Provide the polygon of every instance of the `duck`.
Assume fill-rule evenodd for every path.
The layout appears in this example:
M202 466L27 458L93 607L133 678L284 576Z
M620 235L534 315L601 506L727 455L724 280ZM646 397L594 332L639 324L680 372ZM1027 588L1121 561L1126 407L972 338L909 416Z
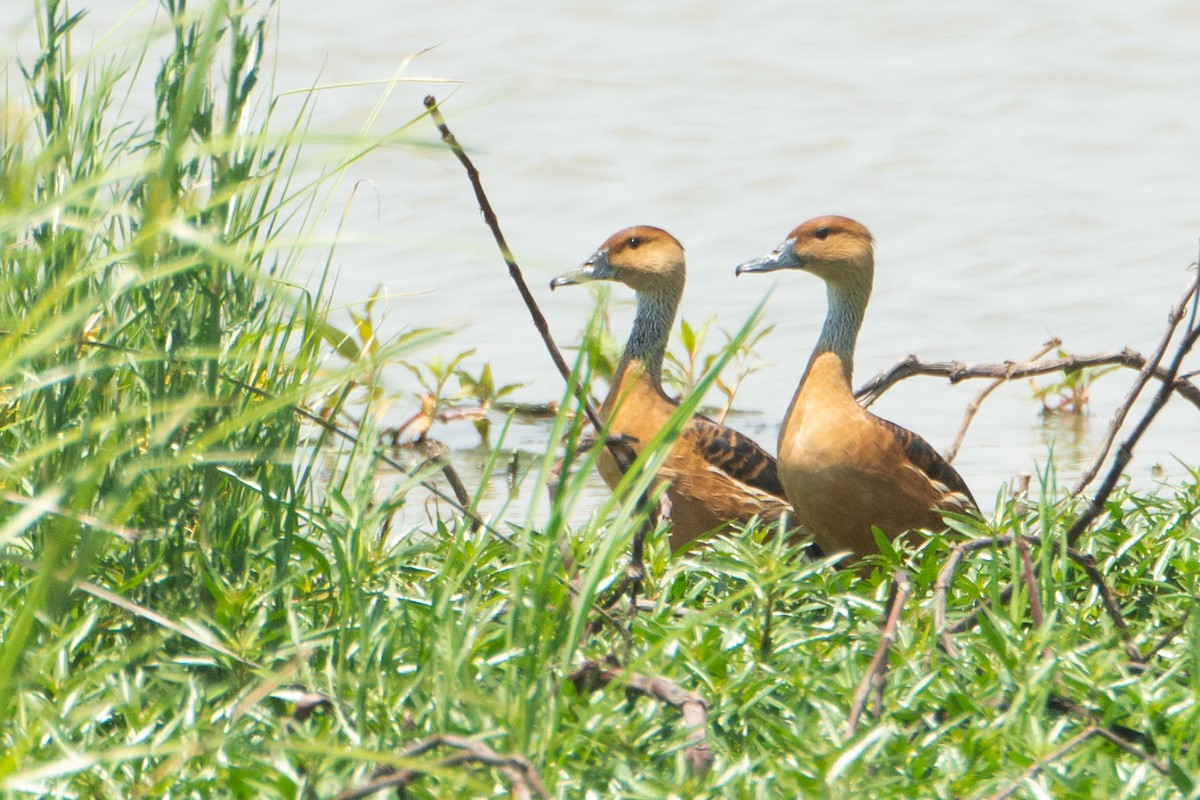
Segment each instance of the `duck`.
M921 531L940 531L947 528L942 513L978 511L977 503L960 474L919 435L869 412L854 399L852 380L856 343L871 293L875 266L873 237L864 225L846 216L821 216L798 225L770 254L737 265L735 275L793 269L806 271L826 281L828 306L823 328L780 428L777 453L780 478L800 524L827 555L846 553L857 561L880 551L872 529L877 527L890 542L901 536L916 542Z
M578 269L551 280L550 289L603 280L624 284L635 292L637 307L633 326L598 414L610 437L625 441L636 454L663 427L679 406L662 388L663 357L686 283L685 250L676 238L661 228L643 225L626 228L612 235ZM775 524L783 515L792 513L779 477L775 459L752 439L698 413L683 426L656 476L665 482L670 511L669 544L674 552L707 535L731 531L730 525L744 525L754 517L766 524ZM610 488L616 488L623 472L606 448L598 458L599 473Z

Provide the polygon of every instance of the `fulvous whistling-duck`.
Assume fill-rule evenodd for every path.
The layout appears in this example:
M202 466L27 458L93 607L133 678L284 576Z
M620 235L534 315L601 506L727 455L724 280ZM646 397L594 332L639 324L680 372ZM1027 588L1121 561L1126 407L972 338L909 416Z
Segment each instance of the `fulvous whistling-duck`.
M552 280L551 288L596 280L615 280L636 291L637 309L633 327L599 415L608 425L609 437L627 437L635 453L658 432L676 410L678 404L665 393L660 382L664 353L685 283L684 249L672 235L657 227L637 226L615 233L577 270ZM671 505L670 546L676 550L701 536L755 516L770 523L791 510L784 498L774 459L751 439L698 414L684 426L658 473L670 483L666 493ZM608 487L615 488L622 474L608 450L599 456L599 470Z
M800 525L813 535L817 545L827 554L849 551L856 559L879 551L871 527L878 527L889 540L912 530L942 530L946 527L939 511L975 508L975 502L964 480L926 441L914 433L871 414L855 401L851 382L855 344L871 292L874 268L873 238L865 227L850 218L826 215L800 224L770 255L738 265L736 274L801 268L823 279L827 283L828 312L820 337L782 424L778 447L779 473Z

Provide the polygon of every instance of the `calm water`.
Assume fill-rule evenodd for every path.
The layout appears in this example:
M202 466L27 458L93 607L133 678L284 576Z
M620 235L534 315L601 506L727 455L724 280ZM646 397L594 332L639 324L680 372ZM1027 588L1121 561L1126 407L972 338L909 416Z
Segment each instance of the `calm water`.
M690 280L682 314L735 329L772 288L766 319L778 328L759 350L767 366L745 382L735 423L773 450L778 426L826 312L823 286L803 273L734 280L732 266L775 246L796 223L820 213L842 213L865 222L877 236L878 276L857 359L858 383L906 354L974 362L1025 358L1053 335L1074 353L1153 348L1196 260L1200 222L1200 5L1184 1L948 4L741 2L692 2L686 11L633 1L556 3L550 13L516 2L403 4L376 0L287 0L276 35L279 90L388 79L408 56L430 47L403 74L459 83L402 82L383 100L373 131L391 131L419 114L424 94L436 93L458 138L471 150L508 238L561 344L574 342L594 300L587 290L548 292L548 279L575 266L615 229L640 222L667 228L687 246ZM463 171L423 120L399 143L354 164L334 202L335 218L346 203L348 241L337 250L338 299L354 304L382 285L396 294L386 310L389 329L440 325L454 332L427 355L477 349L473 367L490 362L499 382L524 382L520 400L557 399L562 387L481 221ZM986 506L1012 474L1034 471L1054 447L1063 484L1074 482L1133 373L1106 378L1094 389L1092 415L1083 421L1042 420L1026 383L1000 389L985 404L955 463ZM874 410L923 434L939 449L947 446L980 382L951 388L937 379L917 377L890 391ZM1200 461L1200 411L1177 399L1162 417L1129 470L1137 483L1150 485L1155 464L1176 478ZM374 85L323 90L314 128L357 134L386 90ZM528 424L513 431L511 446L540 453L547 430ZM616 328L623 338L631 313L626 293L614 290ZM464 424L436 432L461 448L476 440ZM414 389L407 372L394 371L392 389ZM396 422L414 410L398 404Z

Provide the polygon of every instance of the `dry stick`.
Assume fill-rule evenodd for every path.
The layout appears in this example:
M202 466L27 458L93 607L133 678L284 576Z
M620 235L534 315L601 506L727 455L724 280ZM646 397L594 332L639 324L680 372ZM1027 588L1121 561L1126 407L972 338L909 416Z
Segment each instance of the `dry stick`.
M1119 446L1111 468L1085 511L1067 531L1066 538L1068 545L1073 547L1082 534L1101 513L1108 497L1116 485L1124 468L1132 458L1134 448L1149 427L1152 421L1166 404L1174 390L1173 381L1163 383L1142 418L1128 437ZM1194 307L1193 316L1168 368L1168 374L1173 377L1178 371L1182 362L1200 337L1200 327L1196 323ZM1172 311L1172 331L1176 325L1189 296L1195 297L1200 284L1200 277L1195 281L1180 306ZM1082 490L1087 481L1082 480L1076 489L1076 493ZM1165 350L1165 341L1155 361L1162 359L1161 350ZM1128 403L1134 399L1132 391Z
M1019 546L1041 546L1043 540L1037 536L1004 536L972 540L955 546L935 581L933 616L934 626L944 651L953 659L959 652L950 636L968 630L984 609L982 603L955 625L946 625L946 609L948 590L958 566L966 554L980 550L1012 545L1015 541ZM1115 596L1106 583L1092 556L1072 548L1067 548L1068 557L1079 565L1097 588L1106 611L1121 635L1129 656L1136 664L1143 664L1145 659L1132 643L1130 631ZM1033 568L1030 563L1024 577L1030 587L1031 603L1037 602L1040 609L1040 598L1034 600L1037 595ZM1015 585L1010 583L999 598L1003 602L1010 598Z
M435 762L428 771L412 768L388 773L375 778L363 786L344 791L336 796L335 800L357 800L387 788L406 786L429 771L436 769L445 769L469 763L477 763L497 768L506 774L512 782L512 793L519 797L549 798L550 796L537 772L525 757L515 754L500 755L481 742L450 734L439 734L411 744L402 751L404 758L414 758L440 746L452 747L461 751Z
M1129 411L1151 376L1159 371L1159 366L1189 303L1193 300L1200 285L1200 275L1197 275L1179 302L1168 315L1168 327L1150 361L1142 367L1138 376L1123 402L1111 419L1106 434L1090 467L1081 477L1071 492L1071 496L1077 496L1094 479ZM1173 364L1162 378L1163 382L1150 411L1144 416L1133 437L1121 446L1123 451L1130 442L1134 444L1175 388L1176 379L1182 359L1190 348L1190 344L1184 348L1188 338L1185 334L1184 342L1177 349ZM1123 456L1120 450L1113 469L1119 471L1133 454L1130 448ZM1073 545L1075 541L1068 536L1069 543Z
M1147 750L1138 746L1143 744L1153 749L1153 740L1149 735L1117 723L1105 723L1099 713L1071 700L1063 695L1052 693L1047 696L1047 709L1053 712L1081 717L1087 722L1088 726L1097 728L1100 736L1126 752L1137 757L1162 774L1169 775L1169 769L1164 762L1154 759ZM1055 685L1061 685L1061 679L1055 676Z
M966 380L986 378L1005 381L1057 372L1072 373L1087 367L1115 365L1137 370L1143 369L1148 363L1144 356L1134 350L1127 348L1119 352L1067 357L1022 363L1010 362L969 365L954 361L925 362L913 354L901 359L866 382L856 391L855 396L864 407L868 407L893 386L902 380L919 375L947 378L952 385ZM1200 408L1200 388L1183 377L1177 376L1172 379L1173 388L1183 397ZM1167 379L1167 371L1157 367L1151 376L1162 382Z
M1161 774L1169 776L1171 772L1170 767L1159 759L1155 759L1117 732L1109 728L1098 728L1097 735L1113 744L1127 753L1141 759Z
M1180 633L1184 630L1186 626L1194 606L1189 606L1180 621L1174 626L1164 635L1160 639L1144 656L1145 660L1148 661L1157 656L1159 652L1163 649Z
M1030 615L1034 626L1040 628L1044 621L1044 616L1039 589L1037 584L1034 567L1027 542L1020 538L1016 543L1022 566L1022 578L1026 584L1029 593Z
M429 95L424 98L424 104L441 135L443 141L453 152L465 169L485 222L491 231L512 278L557 369L576 397L597 434L604 430L601 420L591 405L585 388L571 380L571 372L553 338L546 320L528 287L500 228L497 217L482 186L480 173L448 127L434 97ZM622 439L607 437L605 445L622 473L626 472L636 456ZM653 514L649 514L639 533L644 537L648 529L654 527ZM644 574L645 568L640 559L631 563L631 568ZM635 601L630 607L636 607Z
M440 133L443 140L456 156L466 171L485 222L491 231L512 278L554 363L564 380L569 383L582 407L596 431L602 431L603 427L582 386L570 382L570 370L550 333L548 324L529 289L499 226L497 217L482 187L480 173L448 127L433 95L425 96L424 103Z
M708 704L699 694L688 691L668 680L603 666L599 662L588 660L568 675L579 693L584 694L606 686L619 678L623 679L627 690L651 697L677 708L682 714L684 727L689 730L686 739L689 743L684 752L685 758L694 776L702 776L711 769L714 758L707 740L707 726Z
M880 642L866 674L857 688L848 721L848 735L852 737L856 734L859 720L867 705L873 689L877 714L882 714L883 706L883 694L886 683L887 659L890 648L895 639L902 610L911 590L911 583L908 574L898 568L894 573L894 584L889 601L884 623L881 629Z
M967 553L978 550L1009 545L1013 540L1013 536L1001 536L987 539L977 539L955 545L939 573L934 584L933 623L943 649L951 659L959 657L959 651L950 635L956 632L953 626L947 626L946 609L948 590L960 563ZM1002 595L1001 602L1005 599Z
M1094 736L1099 735L1100 729L1094 726L1089 726L1058 748L1032 764L1014 781L1004 789L990 796L987 800L1004 800L1009 797L1015 792L1027 781L1035 777L1049 765Z
M952 463L962 443L969 428L983 401L994 391L1009 380L1005 378L997 378L977 395L968 405L958 431L952 443L943 455L946 461ZM1038 361L1053 349L1061 345L1061 339L1055 338L1045 343L1040 350L1028 359L1027 363L1034 363Z
M1170 366L1166 370L1158 366L1189 301L1195 301L1200 283L1199 276L1191 284L1181 300L1169 315L1169 328L1153 359L1148 362L1127 349L1124 353L1136 355L1142 365L1142 373L1119 413L1123 417L1149 376L1153 376L1162 382L1158 393L1132 434L1120 447L1109 473L1084 513L1078 517L1066 534L1067 548L1073 548L1086 529L1098 518L1108 497L1119 479L1122 471L1132 457L1133 448L1174 391L1186 396L1196 387L1183 381L1189 389L1183 389L1177 376L1182 361L1200 336L1200 328L1195 327L1195 307L1192 321L1179 346ZM973 627L989 605L985 599L956 624L943 630L943 634L958 633ZM1011 596L1014 587L1010 584L1001 593L1002 602ZM1072 494L1080 492L1092 478L1081 481ZM895 381L884 380L879 382L886 387ZM1105 598L1111 598L1111 593L1104 587ZM1105 453L1111 444L1110 436L1105 446ZM1115 607L1115 600L1109 609L1110 615ZM1043 367L1054 362L1041 362ZM950 640L946 637L943 644Z

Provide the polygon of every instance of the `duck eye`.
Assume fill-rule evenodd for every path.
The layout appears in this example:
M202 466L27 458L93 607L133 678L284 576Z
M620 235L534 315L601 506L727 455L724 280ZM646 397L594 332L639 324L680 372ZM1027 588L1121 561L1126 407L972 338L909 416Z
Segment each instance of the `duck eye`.
M642 243L642 239L635 236L630 238L627 243L629 247L633 249L637 249Z
M823 227L818 229L813 233L815 237L820 240L824 240L828 238L830 232L827 227Z

